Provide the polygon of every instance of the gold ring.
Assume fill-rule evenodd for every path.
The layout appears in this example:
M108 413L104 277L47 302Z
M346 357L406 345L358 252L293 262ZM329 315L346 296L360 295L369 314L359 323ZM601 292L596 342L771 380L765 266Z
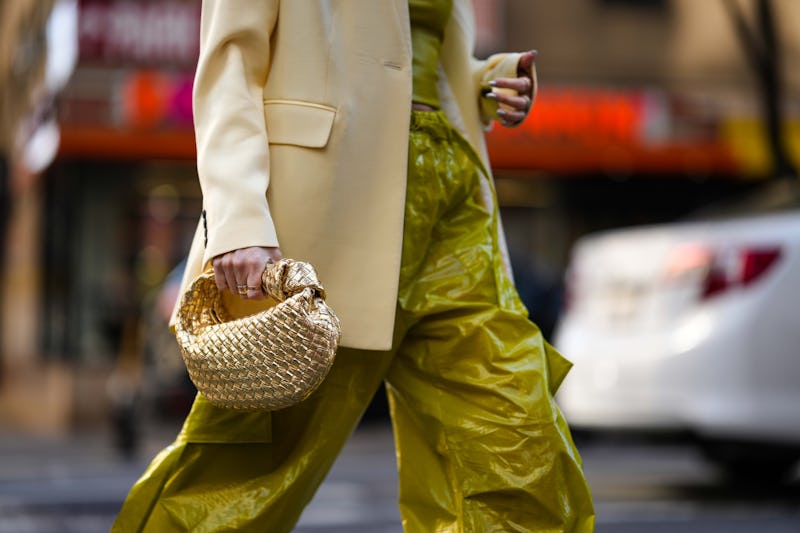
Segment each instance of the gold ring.
M242 296L246 295L251 291L259 291L262 289L261 288L257 286L241 285L237 285L237 293Z

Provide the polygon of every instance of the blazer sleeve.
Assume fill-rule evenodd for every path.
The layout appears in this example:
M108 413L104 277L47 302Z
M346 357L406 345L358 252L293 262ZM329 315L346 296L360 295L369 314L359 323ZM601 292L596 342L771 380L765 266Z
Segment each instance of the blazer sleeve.
M278 246L278 239L265 194L269 185L269 153L263 110L263 93L270 67L270 36L277 20L278 0L202 0L200 51L193 89L193 107L197 148L198 173L203 196L203 215L206 228L206 243L203 264L222 253L250 246Z

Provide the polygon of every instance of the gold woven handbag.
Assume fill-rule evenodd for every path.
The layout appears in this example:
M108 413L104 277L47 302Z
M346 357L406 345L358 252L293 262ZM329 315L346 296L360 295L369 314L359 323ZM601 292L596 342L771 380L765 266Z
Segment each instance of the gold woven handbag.
M224 307L211 270L197 278L182 297L175 328L179 346L190 377L200 393L218 407L245 410L277 410L297 403L308 397L321 383L330 369L340 337L340 323L332 309L325 302L325 292L312 265L283 258L280 262L268 264L262 276L262 291L278 303L274 307L243 318L231 319Z

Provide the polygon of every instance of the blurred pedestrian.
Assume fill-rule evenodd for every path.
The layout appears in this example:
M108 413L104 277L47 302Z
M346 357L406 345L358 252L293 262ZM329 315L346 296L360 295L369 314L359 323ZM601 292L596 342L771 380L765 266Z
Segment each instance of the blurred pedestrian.
M13 0L0 3L0 329L2 329L3 289L6 262L8 222L10 218L13 181L15 174L26 171L19 164L26 138L24 125L36 106L38 91L44 76L47 54L47 22L53 7L53 0Z
M204 0L202 13L201 50L194 91L199 174L204 195L202 222L188 259L184 287L210 262L232 313L264 297L258 288L265 263L287 256L315 264L343 325L343 346L326 381L307 401L270 414L219 409L199 395L176 442L159 455L132 490L117 519L114 531L290 531L344 444L381 381L386 380L396 438L402 519L406 531L593 531L593 509L579 457L553 396L570 365L545 342L520 302L508 271L482 132L495 118L508 127L520 124L529 111L535 93L534 52L495 55L483 62L471 58L474 30L469 0L352 1L332 4L273 0Z

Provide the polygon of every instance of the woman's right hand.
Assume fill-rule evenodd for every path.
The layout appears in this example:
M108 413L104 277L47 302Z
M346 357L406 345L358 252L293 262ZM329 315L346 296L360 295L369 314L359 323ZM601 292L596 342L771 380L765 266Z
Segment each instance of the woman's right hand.
M239 295L243 298L258 300L266 298L261 289L261 277L267 264L271 262L276 262L282 258L281 250L276 247L247 247L222 254L212 259L212 264L214 271L218 290L229 290L232 294Z

